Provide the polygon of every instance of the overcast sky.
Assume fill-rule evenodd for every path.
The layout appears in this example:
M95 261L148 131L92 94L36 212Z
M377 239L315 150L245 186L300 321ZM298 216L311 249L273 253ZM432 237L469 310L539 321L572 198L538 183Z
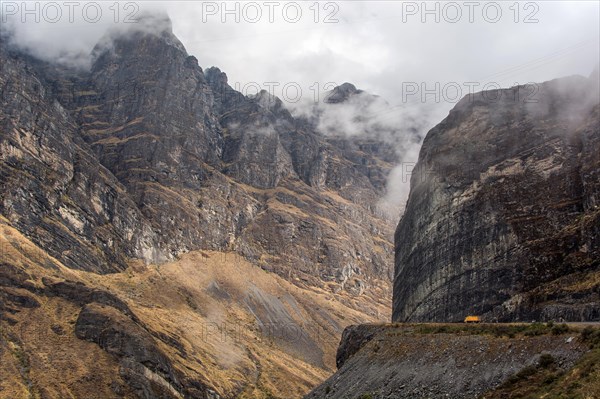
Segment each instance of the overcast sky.
M73 53L88 53L102 34L117 20L122 23L128 14L156 8L166 9L172 20L174 32L202 67L217 66L227 73L232 84L251 91L250 81L262 85L277 82L280 96L295 100L295 82L301 86L303 97L314 97L318 86L322 92L328 82L352 82L358 87L382 96L394 105L419 96L419 92L402 99L402 92L415 91L415 82L421 91L424 82L430 90L440 81L441 100L451 101L457 86L468 92L468 82L507 86L541 81L572 74L589 75L599 60L599 1L543 1L515 3L511 1L451 2L349 1L317 2L226 2L226 8L232 12L227 14L223 2L182 1L178 2L121 2L116 17L114 2L102 2L103 14L94 24L95 6L84 9L85 1L71 9L73 22L69 21L69 9L64 2L54 2L58 7L42 2L29 2L27 15L21 2L2 1L2 22L8 20L18 27L18 40L46 57L68 56ZM288 83L288 96L281 94L281 88ZM435 102L435 96L431 93L425 100ZM62 12L57 18L56 8Z

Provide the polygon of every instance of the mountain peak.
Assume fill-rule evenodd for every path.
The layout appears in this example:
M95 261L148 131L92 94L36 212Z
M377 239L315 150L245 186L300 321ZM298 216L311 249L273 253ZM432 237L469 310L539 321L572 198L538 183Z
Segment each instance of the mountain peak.
M217 67L212 67L206 68L205 75L208 81L217 83L223 85L227 84L228 82L228 78L225 72L223 72Z
M135 25L144 30L165 32L172 33L172 22L169 16L166 12L160 11L153 12L144 12L139 14L137 21Z
M325 102L330 104L341 103L347 101L351 97L358 94L363 93L363 91L358 89L351 83L346 82L341 85L336 87L326 95Z
M144 38L156 38L169 46L173 47L187 55L185 48L179 39L172 33L172 23L170 18L166 12L158 11L141 13L137 18L135 23L119 25L109 30L100 40L94 48L92 53L95 58L109 50L114 50L118 43L126 41L132 41L138 44Z
M337 86L337 89L341 90L357 92L357 88L352 84L348 82L346 82L339 86Z

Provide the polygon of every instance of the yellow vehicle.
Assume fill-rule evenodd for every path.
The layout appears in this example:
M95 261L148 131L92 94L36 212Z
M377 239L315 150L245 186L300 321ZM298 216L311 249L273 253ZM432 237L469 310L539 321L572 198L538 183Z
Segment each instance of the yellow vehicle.
M481 322L481 318L478 316L467 316L464 320L465 323L479 323Z

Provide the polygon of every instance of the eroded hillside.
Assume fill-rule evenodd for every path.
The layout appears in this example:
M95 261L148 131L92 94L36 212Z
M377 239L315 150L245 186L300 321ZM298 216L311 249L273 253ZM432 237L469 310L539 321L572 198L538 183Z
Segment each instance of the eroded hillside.
M75 397L200 397L212 391L224 398L300 397L332 373L335 348L344 325L377 320L353 309L364 305L345 292L334 294L329 290L310 287L301 288L253 265L237 254L211 251L191 252L175 262L146 266L138 261L122 272L108 275L70 269L51 257L2 219L0 241L2 252L2 263L0 269L2 379L0 398L44 397L48 398ZM370 311L383 317L390 311L383 305L372 304Z
M91 70L80 70L42 61L7 43L0 47L0 211L2 215L3 245L0 287L2 294L2 337L3 397L166 397L209 397L286 398L300 397L333 371L333 354L344 326L353 323L390 319L393 219L376 207L384 195L387 174L400 158L388 139L405 133L386 130L387 142L377 135L352 137L341 130L325 133L318 130L318 118L294 118L280 100L264 92L246 96L230 88L226 75L214 67L204 71L173 34L167 17L146 15L129 30L110 31L94 49ZM331 92L333 99L343 90L342 102L357 96L370 96L349 84Z

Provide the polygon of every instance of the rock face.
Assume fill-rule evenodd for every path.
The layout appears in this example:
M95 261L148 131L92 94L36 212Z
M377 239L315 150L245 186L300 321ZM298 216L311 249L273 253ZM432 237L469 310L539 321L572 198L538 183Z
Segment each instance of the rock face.
M151 334L145 329L131 320L116 309L109 306L92 303L83 308L78 317L75 327L75 334L78 338L96 343L107 352L116 356L121 359L122 369L129 387L134 389L139 397L143 398L166 397L184 397L179 393L185 389L179 381L167 356L160 350ZM185 391L187 395L199 396L204 395L207 389L199 385L191 389L186 386ZM197 390L200 386L203 390Z
M476 94L462 99L446 119L428 133L411 179L411 191L406 210L396 231L395 240L396 252L393 309L393 321L460 321L468 314L480 315L487 320L509 321L522 320L563 320L575 321L600 320L600 286L596 278L600 273L600 129L597 80L574 76L536 85Z
M299 398L333 371L334 349L345 324L390 319L393 221L376 206L384 195L387 174L400 159L390 143L405 133L389 129L382 135L348 133L341 127L324 133L319 126L320 114L295 118L280 100L264 92L247 97L229 87L226 75L217 68L202 69L172 32L168 18L147 15L129 30L108 33L95 48L90 70L76 70L38 60L10 45L4 36L0 50L0 373L11 377L0 381L0 391L11 397L157 397L172 398L264 397ZM323 107L341 106L367 94L347 83L335 89ZM236 342L218 342L220 336L230 337L232 329L243 330ZM202 337L205 326L211 326L211 340ZM62 375L40 370L69 370Z
M10 54L2 45L0 87L2 88L0 121L1 197L0 207L4 215L51 253L73 267L102 273L122 269L128 257L150 258L156 241L155 234L144 221L144 217L118 180L95 157L78 132L78 125L59 102L49 86L35 72L26 58Z
M343 131L328 137L317 131L317 121L294 118L280 100L265 92L246 97L229 87L226 75L214 67L204 72L172 33L169 19L148 15L130 31L109 33L95 46L91 71L76 71L40 61L2 45L2 113L0 117L2 156L0 211L45 250L71 268L106 273L124 270L129 259L140 259L147 263L163 263L189 251L201 249L236 251L257 264L288 279L315 286L333 284L358 294L373 287L379 294L389 289L392 223L375 208L378 200L384 195L387 173L399 159L392 148L379 138L347 137ZM347 83L332 92L337 104L362 91Z

